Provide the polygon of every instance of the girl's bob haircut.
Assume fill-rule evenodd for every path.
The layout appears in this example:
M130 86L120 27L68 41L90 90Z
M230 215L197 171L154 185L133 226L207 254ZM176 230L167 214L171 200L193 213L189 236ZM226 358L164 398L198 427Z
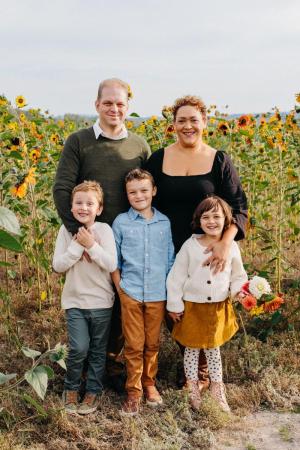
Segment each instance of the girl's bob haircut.
M219 197L214 195L212 195L200 202L198 206L197 206L193 215L192 228L194 231L199 229L200 225L200 220L203 213L211 210L216 211L220 207L223 212L225 219L223 232L230 227L233 222L232 210L228 203Z

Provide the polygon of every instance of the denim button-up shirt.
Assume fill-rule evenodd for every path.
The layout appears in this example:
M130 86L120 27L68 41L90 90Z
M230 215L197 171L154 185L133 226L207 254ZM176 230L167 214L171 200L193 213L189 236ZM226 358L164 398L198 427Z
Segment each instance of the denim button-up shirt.
M161 301L166 299L166 277L174 261L174 250L169 219L154 208L152 218L146 219L131 207L128 212L118 215L112 226L116 242L118 257L118 267L121 272L121 280L120 287L130 296L139 301Z

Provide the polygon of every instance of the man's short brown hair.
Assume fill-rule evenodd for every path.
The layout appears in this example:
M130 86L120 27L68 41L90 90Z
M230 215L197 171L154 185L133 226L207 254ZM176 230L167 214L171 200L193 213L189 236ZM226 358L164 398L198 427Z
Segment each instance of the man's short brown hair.
M125 186L126 186L128 182L135 180L140 180L149 179L151 182L153 187L155 187L155 182L153 177L150 172L147 171L139 168L135 168L135 169L130 170L125 177Z
M73 200L74 196L76 192L86 192L91 191L95 193L98 202L100 207L103 206L104 195L103 190L101 186L98 182L94 181L85 181L81 183L77 185L76 185L72 191L71 198L71 203Z
M97 100L100 100L102 93L104 87L111 86L118 86L124 90L127 95L127 100L129 100L131 91L129 84L122 80L117 78L109 78L111 79L106 79L100 82L98 89Z
M231 208L228 203L219 197L214 195L212 195L201 201L199 205L197 206L193 215L192 226L193 230L199 229L201 216L206 212L211 210L216 211L219 205L223 212L225 219L223 233L233 223L233 219L232 212Z
M192 106L199 110L204 120L205 119L207 118L207 110L206 106L201 98L196 96L188 95L187 95L176 100L172 107L173 118L174 122L176 119L177 113L179 109L180 108L184 106Z

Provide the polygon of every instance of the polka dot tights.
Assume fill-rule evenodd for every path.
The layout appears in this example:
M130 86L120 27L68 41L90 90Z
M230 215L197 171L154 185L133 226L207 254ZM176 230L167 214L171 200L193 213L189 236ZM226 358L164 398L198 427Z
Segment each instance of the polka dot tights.
M222 382L222 364L220 352L220 347L209 349L204 349L204 350L208 365L208 369L211 381L218 382ZM200 349L186 347L184 354L184 369L187 380L198 381L198 365Z

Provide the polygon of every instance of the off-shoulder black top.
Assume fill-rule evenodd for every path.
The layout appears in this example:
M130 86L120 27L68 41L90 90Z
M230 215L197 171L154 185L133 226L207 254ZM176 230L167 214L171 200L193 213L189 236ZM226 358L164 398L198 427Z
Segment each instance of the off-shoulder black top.
M239 230L234 240L244 239L245 233L245 227L247 220L247 202L245 194L241 186L240 180L236 170L229 156L222 151L217 151L214 160L212 168L210 172L205 174L185 176L173 176L162 173L162 169L164 154L163 148L154 152L147 161L145 169L149 171L154 177L158 190L157 195L154 199L154 204L162 213L166 214L171 223L174 246L177 253L185 240L189 238L192 232L191 225L193 213L197 205L205 198L213 194L217 195L228 202L228 204L232 207L234 220Z

